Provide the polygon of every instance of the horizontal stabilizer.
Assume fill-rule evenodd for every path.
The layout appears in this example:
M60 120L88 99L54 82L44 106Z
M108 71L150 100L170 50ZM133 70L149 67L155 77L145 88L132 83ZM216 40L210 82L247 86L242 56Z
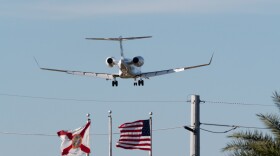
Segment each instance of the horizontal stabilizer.
M85 39L92 40L103 40L118 41L132 40L139 39L150 38L153 36L149 36L135 37L124 37L124 39L121 35L119 38L87 38Z

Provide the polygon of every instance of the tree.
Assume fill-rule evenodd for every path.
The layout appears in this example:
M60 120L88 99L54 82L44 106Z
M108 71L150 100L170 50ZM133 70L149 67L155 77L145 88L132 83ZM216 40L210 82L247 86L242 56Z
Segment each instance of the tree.
M259 113L257 116L264 124L265 125L267 130L271 132L272 133L265 133L260 130L250 131L243 131L234 133L232 134L227 137L232 139L232 141L226 145L227 146L222 149L223 152L228 152L230 156L280 156L280 116L275 114L264 114ZM279 110L280 112L280 96L276 90L273 94L272 98L275 104Z

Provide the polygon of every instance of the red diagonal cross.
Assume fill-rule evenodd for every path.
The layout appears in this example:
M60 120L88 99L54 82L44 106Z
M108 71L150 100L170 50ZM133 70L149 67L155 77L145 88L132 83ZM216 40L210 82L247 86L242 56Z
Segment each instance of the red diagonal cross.
M64 150L63 148L62 155L67 155L72 148L80 148L83 152L88 153L90 153L90 149L84 145L82 143L82 139L83 139L85 132L90 125L90 122L88 122L85 127L80 133L80 134L73 135L73 133L71 133L64 131L60 131L56 133L60 136L61 135L66 135L72 142L72 144L66 148ZM80 139L79 141L81 142L80 145L79 143L77 147L76 143L74 146L73 142L74 144L73 140L75 137L73 136L77 136L76 135L81 138L78 139Z

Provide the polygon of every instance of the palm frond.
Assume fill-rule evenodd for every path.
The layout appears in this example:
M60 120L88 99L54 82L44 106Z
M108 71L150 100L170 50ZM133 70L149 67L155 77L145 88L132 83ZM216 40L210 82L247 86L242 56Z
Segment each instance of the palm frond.
M280 96L277 91L275 91L272 96L273 101L278 108L280 112Z
M238 132L234 133L233 134L228 136L228 138L232 138L238 140L236 139L247 141L268 141L272 142L274 141L272 137L273 136L271 136L267 134L263 134L263 132L256 130L255 131L251 132L253 131Z
M260 131L254 130L256 131L250 132L252 131L238 132L233 134L227 137L234 139L222 149L223 152L227 152L232 156L279 156L280 154L280 145L278 141L275 141L273 137Z
M256 114L259 118L271 132L270 134L264 133L261 131L256 130L254 131L236 132L231 135L227 136L233 140L225 146L222 150L224 152L228 152L230 156L280 156L280 118L278 115L272 114ZM278 108L280 111L280 94L278 94L279 93L275 91L272 97L275 104Z
M257 114L257 115L260 119L273 134L274 134L275 138L275 139L280 140L280 119L278 115L270 114L265 114L267 115L261 114Z

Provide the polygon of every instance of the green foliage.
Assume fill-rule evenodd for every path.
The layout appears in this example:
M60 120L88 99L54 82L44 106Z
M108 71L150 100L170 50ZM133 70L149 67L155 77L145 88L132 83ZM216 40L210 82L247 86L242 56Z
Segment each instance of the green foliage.
M270 131L272 135L266 134L259 130L251 131L248 130L246 131L237 132L227 137L233 140L225 146L222 150L223 152L227 152L230 156L280 156L280 118L278 115L274 114L256 114L259 118L264 124L269 131ZM278 93L276 92L275 91L272 97L275 104L278 108L280 112L280 97Z

